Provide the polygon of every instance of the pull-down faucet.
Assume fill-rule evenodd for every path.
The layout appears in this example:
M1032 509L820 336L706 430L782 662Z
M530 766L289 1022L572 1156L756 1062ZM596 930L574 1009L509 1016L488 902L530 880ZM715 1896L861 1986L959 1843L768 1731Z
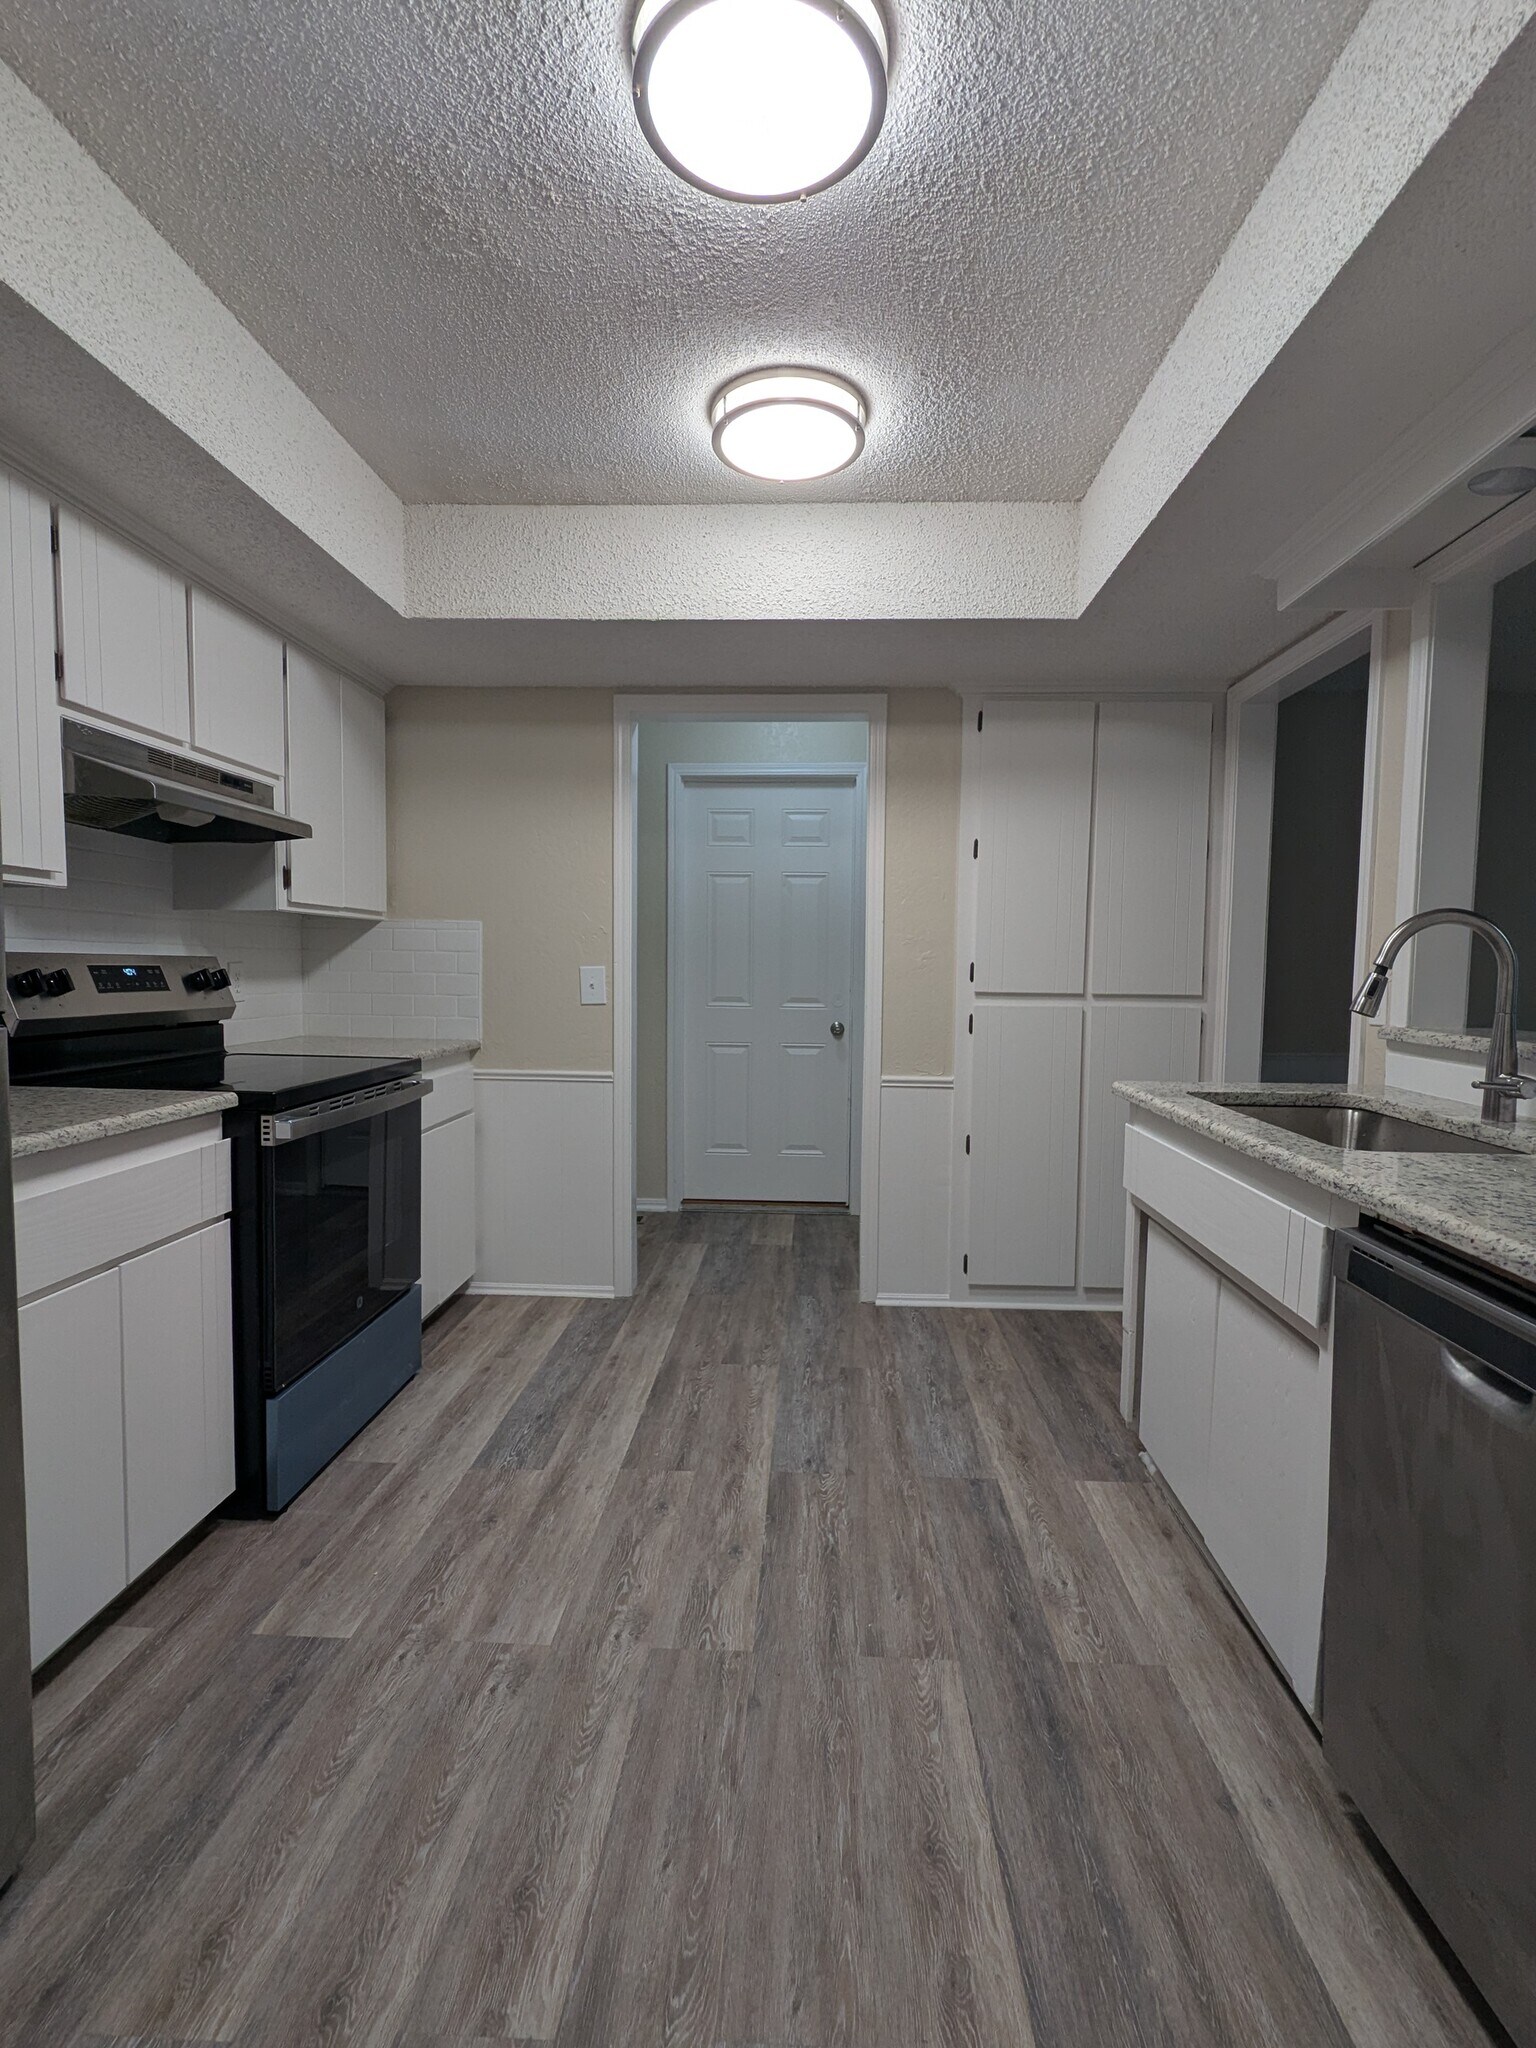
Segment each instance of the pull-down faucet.
M1498 926L1471 911L1443 907L1419 913L1402 921L1386 938L1351 1005L1354 1014L1373 1019L1379 1011L1393 963L1407 940L1429 927L1448 924L1464 926L1488 942L1496 961L1496 990L1485 1079L1472 1085L1483 1094L1482 1119L1506 1125L1515 1122L1517 1100L1536 1095L1536 1078L1520 1074L1518 1046L1518 961L1510 940Z

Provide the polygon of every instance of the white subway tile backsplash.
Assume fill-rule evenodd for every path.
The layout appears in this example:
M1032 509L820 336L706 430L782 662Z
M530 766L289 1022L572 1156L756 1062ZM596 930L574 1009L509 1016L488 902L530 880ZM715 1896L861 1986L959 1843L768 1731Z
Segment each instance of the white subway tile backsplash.
M173 852L169 846L71 827L68 835L69 886L64 890L9 886L3 890L7 942L13 950L82 950L100 946L126 952L208 952L240 963L240 999L226 1034L231 1045L317 1030L325 1034L426 1039L477 1036L481 1025L481 927L475 921L384 921L371 925L278 912L213 914L175 908Z

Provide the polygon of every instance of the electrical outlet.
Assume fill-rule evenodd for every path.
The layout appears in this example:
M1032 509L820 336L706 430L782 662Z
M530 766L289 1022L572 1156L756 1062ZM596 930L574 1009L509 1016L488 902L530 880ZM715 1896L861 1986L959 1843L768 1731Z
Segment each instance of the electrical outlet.
M601 965L580 967L580 1000L582 1005L605 1005L607 1000L606 989L606 967Z

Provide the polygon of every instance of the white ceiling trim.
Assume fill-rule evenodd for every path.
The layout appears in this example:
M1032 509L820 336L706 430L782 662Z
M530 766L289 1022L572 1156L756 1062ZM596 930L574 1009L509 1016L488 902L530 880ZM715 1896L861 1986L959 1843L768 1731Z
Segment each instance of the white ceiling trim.
M0 280L396 612L431 619L1075 619L1104 585L1535 10L1536 0L1374 0L1079 506L1064 504L874 504L646 507L405 506L12 72L0 66Z
M408 507L406 511L406 607L413 617L495 619L795 619L1072 618L1078 510L1074 504L840 504L828 506L596 507Z
M1177 488L1536 11L1534 0L1373 0L1106 458L1083 502L1076 608L1087 606Z

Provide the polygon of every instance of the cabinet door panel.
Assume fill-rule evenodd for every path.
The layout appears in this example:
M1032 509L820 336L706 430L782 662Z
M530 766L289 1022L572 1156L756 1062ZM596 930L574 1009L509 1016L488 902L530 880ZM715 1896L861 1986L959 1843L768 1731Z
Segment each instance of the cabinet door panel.
M24 881L63 880L65 869L63 786L58 725L51 514L48 498L0 472L0 846L6 878Z
M345 824L344 895L341 900L349 909L384 914L387 907L385 776L385 700L361 685L346 679L342 684L343 761L343 805Z
M1315 1697L1325 1567L1331 1378L1327 1362L1316 1347L1230 1282L1220 1288L1210 1440L1208 1498L1202 1529L1213 1556L1309 1708Z
M1082 1030L1082 1011L1079 1005L1011 1005L980 1003L975 1006L968 1242L969 1278L973 1285L1070 1288L1075 1281Z
M1142 1303L1139 1435L1165 1480L1196 1524L1202 1526L1206 1511L1219 1289L1219 1276L1179 1240L1149 1222Z
M221 1222L128 1261L121 1267L124 1435L129 1577L136 1577L215 1508L233 1486L233 1403L227 1222Z
M429 1314L473 1276L476 1258L476 1175L475 1118L466 1114L422 1133L422 1265L423 1315Z
M1097 994L1196 995L1202 991L1212 711L1206 703L1105 704L1100 711L1095 810L1092 985Z
M190 738L187 585L168 570L66 508L60 508L59 588L63 671L60 693L65 702L102 718L184 746Z
M313 828L313 838L293 841L286 850L291 877L288 897L297 904L332 908L345 904L346 817L344 788L343 679L300 650L289 647L287 659L287 801L292 814Z
M284 771L284 706L283 643L277 634L203 591L194 589L191 598L191 639L193 740L198 750L280 780Z
M1095 709L1091 703L994 699L985 705L979 741L978 883L975 987L992 992L1060 994L1082 993L1084 984L1089 838L1092 807Z
M1195 1081L1199 1076L1201 1017L1197 1009L1182 1006L1109 1004L1090 1009L1088 1027L1088 1073L1085 1096L1083 1287L1108 1289L1122 1286L1125 1236L1125 1131L1129 1105L1114 1093L1115 1082Z
M22 1413L33 1664L41 1663L98 1613L127 1583L119 1275L115 1268L27 1305L19 1313Z

